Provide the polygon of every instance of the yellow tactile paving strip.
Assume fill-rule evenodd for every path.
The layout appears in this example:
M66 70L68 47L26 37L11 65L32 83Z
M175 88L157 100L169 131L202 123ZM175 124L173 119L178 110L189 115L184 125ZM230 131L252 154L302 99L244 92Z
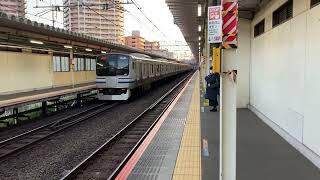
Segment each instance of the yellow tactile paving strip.
M201 158L200 123L200 90L199 77L199 73L197 73L196 78L195 86L187 118L186 124L184 130L182 139L177 159L173 176L173 180L201 180Z

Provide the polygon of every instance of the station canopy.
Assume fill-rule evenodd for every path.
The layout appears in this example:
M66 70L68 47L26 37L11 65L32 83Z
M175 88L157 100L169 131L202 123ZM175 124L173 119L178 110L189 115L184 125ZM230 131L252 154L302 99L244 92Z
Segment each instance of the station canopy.
M202 47L205 42L204 39L204 25L206 22L206 16L207 10L204 9L208 3L212 4L213 0L166 0L167 5L172 13L174 18L174 22L180 29L184 36L184 37L196 59L198 58L199 54L199 35L201 38L200 43ZM252 19L255 12L262 6L271 0L239 0L239 18ZM198 16L198 8L201 4L201 16ZM199 33L199 24L201 26L201 30Z

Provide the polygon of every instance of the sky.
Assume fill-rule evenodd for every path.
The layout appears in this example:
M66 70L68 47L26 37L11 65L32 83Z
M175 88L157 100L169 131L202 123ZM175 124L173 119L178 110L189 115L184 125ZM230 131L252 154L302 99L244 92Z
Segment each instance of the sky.
M141 36L150 41L160 41L161 48L166 48L170 51L174 52L177 58L190 58L191 55L189 47L188 47L180 30L173 22L173 17L171 13L164 0L134 0L141 9L141 11L133 4L124 5L124 7L127 12L125 12L125 23L124 27L126 36L130 35L132 30L140 30ZM47 10L50 8L35 8L36 5L43 6L48 6L51 4L55 4L62 5L62 0L27 0L27 12L26 16L32 20L38 21L47 24L52 25L52 12L45 14L40 17L38 17L42 12ZM54 12L55 22L55 26L58 27L63 28L63 16L62 12ZM174 46L178 44L180 46ZM125 2L128 0L124 0ZM141 12L142 10L144 14ZM147 19L148 17L150 21Z

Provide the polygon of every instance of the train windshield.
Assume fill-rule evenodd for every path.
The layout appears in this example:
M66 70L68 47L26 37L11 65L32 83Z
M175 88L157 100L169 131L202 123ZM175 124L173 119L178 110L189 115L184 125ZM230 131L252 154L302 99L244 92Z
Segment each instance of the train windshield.
M97 68L96 72L98 76L111 76L124 75L128 75L129 73L129 56L116 54L111 54L109 55L103 55L98 57L97 60Z

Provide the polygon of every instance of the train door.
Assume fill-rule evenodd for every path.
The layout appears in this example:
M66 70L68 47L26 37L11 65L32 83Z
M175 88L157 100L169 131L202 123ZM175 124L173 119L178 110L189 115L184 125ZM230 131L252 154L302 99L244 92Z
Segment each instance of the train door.
M140 66L141 72L140 70L141 74L140 72L141 76L141 80L145 79L144 78L144 70L143 65L144 65L141 61Z
M136 61L136 67L137 71L136 75L138 80L141 81L142 78L141 73L141 62L137 61Z
M148 79L150 76L149 71L150 73L149 68L149 63L146 63L146 75Z

